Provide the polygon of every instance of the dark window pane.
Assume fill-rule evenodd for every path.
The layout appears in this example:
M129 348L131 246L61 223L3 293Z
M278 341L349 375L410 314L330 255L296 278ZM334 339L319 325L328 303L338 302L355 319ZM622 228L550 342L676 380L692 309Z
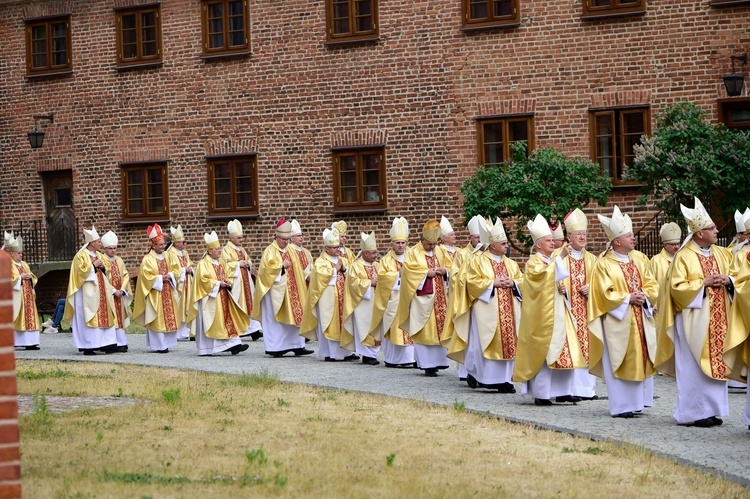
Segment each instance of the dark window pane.
M333 16L333 30L334 34L346 34L350 32L349 21L350 16L349 11L349 4L348 0L343 1L334 1L332 6Z
M512 121L508 123L509 137L509 142L524 141L529 141L529 129L528 131L529 122L525 120L521 121Z
M237 177L251 177L253 172L252 163L248 162L238 162L236 165Z
M357 192L356 187L351 187L349 188L341 189L341 203L357 203Z
M641 111L636 113L630 113L624 114L623 119L624 124L625 128L624 132L628 134L637 134L641 135L645 132L644 121L644 115Z
M593 7L609 7L613 6L613 0L590 0Z
M128 211L127 209L129 215L134 215L143 214L143 204L142 199L130 199L128 203Z
M231 194L231 181L228 179L215 179L214 188L214 192L218 195L227 194Z
M136 14L130 14L128 15L121 15L121 28L123 32L137 29L136 28Z
M355 188L357 184L356 177L357 179L356 172L342 172L340 178L340 184L344 187L349 187L354 186Z
M254 207L253 201L253 197L251 192L237 192L237 209L245 209Z
M740 106L732 108L730 114L732 122L737 124L750 122L750 106L745 105L747 106L741 107Z
M217 210L222 209L231 209L231 198L230 194L224 194L218 195L218 193L215 197L215 206Z
M469 15L470 19L475 20L484 19L488 18L487 0L471 0L469 7Z
M513 4L512 0L494 0L494 16L498 17L513 16Z
M230 1L228 7L229 5L229 15L232 16L241 16L243 12L242 3L244 3L240 0L236 0L234 1Z
M484 133L485 163L487 165L494 165L502 163L504 160L503 143L503 125L501 121L497 123L490 123L483 125Z

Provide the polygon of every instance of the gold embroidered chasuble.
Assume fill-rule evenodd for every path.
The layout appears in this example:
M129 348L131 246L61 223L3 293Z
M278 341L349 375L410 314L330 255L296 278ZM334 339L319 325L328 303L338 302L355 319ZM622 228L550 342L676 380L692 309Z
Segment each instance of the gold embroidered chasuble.
M159 275L170 273L174 278L175 283L179 281L180 269L178 262L163 253L164 257L160 260L152 249L144 257L141 264L135 292L133 316L134 321L154 332L164 333L177 331L180 326L177 309L179 304L179 295L176 288L172 284L171 279L163 279L161 292L153 288Z
M343 319L345 292L345 272L336 272L334 268L335 263L328 254L324 253L314 263L310 277L307 302L306 302L300 331L301 335L311 340L316 340L316 328L320 325L324 337L330 340L339 342L341 346L350 345L354 339L343 328ZM339 257L342 261L343 269L347 268L349 264L345 258ZM336 273L335 285L328 286Z
M382 340L379 330L372 332L373 307L375 299L376 287L372 287L371 280L378 275L378 269L376 264L370 264L358 257L347 269L345 281L346 290L344 303L343 328L353 338L355 326L361 343L365 346L372 347L380 345ZM369 289L370 295L369 300L364 298Z
M538 252L531 256L526 264L521 291L523 298L513 377L514 382L523 382L534 378L545 363L551 369L573 369L587 366L580 347L571 315L565 304L564 297L557 290L555 258L557 251L548 263Z
M602 358L603 354L603 340L606 335L610 363L615 377L631 381L643 381L655 373L653 362L656 351L656 331L653 317L648 317L642 306L630 305L621 321L609 313L618 308L631 293L642 290L652 305L656 302L658 295L658 285L647 270L649 261L645 255L637 251L631 251L628 255L630 261L626 263L611 251L607 251L596 263L590 283L588 312L590 319L590 333L589 372L604 379Z
M232 288L231 293L246 314L254 317L253 310L253 304L254 284L251 275L250 268L240 268L240 278ZM244 248L238 247L229 240L222 250L221 258L229 264L229 269L232 276L235 275L239 261L244 260L252 264L252 262Z
M261 300L269 293L276 321L283 324L299 327L302 321L305 304L307 300L307 284L305 280L305 273L297 252L289 244L283 251L274 240L263 252L258 270L253 307L253 319L261 321ZM282 272L283 264L286 260L291 264Z
M460 274L464 275L467 300L474 313L479 339L484 357L491 360L514 360L516 355L517 337L521 313L521 303L513 294L512 288L494 288L487 303L480 299L494 282L497 277L510 277L520 286L524 278L517 264L505 256L497 258L488 251L477 254L470 255L464 264L464 269ZM455 318L456 328L449 347L448 356L459 362L464 362L468 342L470 310L466 310ZM461 321L466 316L466 322Z
M99 271L94 272L94 281L87 281L93 269L93 261L97 258L106 264L107 258L101 253L89 250L88 247L83 247L75 256L72 262L67 293L67 299L63 319L70 324L75 314L75 292L81 291L84 310L79 312L84 314L84 321L88 327L106 329L114 326L114 304L111 285L103 273Z
M119 256L115 256L111 261L106 255L103 261L107 270L107 276L112 289L124 291L123 295L119 297L113 295L112 299L114 306L114 322L113 326L120 329L124 329L129 326L132 314L130 306L133 300L133 296L131 286L129 272L123 261Z
M442 345L446 347L450 353L451 346L456 328L462 329L468 335L469 316L464 314L469 311L471 304L466 291L466 269L468 260L475 256L473 252L474 248L470 244L465 247L459 249L455 254L449 272L450 279L447 311L445 324L441 338ZM453 347L458 349L465 348L464 340L459 337Z
M38 280L36 276L31 273L29 266L25 261L17 262L11 261L11 284L13 288L12 298L13 314L13 329L16 331L37 331L41 330L41 326L38 316L36 301L35 287ZM20 275L24 273L33 275L31 279L21 280ZM20 279L21 284L19 289L15 289Z
M249 318L226 288L220 287L216 296L210 296L219 281L223 279L234 284L234 275L230 273L228 264L222 260L213 260L207 253L198 263L195 269L195 275L192 296L194 296L193 309L197 312L197 307L201 307L203 331L206 336L213 339L230 339L238 336L246 331L249 326Z
M681 318L688 345L696 361L705 375L718 380L740 376L740 372L732 374L729 366L735 366L745 334L740 331L728 327L731 301L726 287L715 288L703 286L705 277L715 274L728 274L731 261L731 254L727 249L714 245L710 247L708 257L704 256L701 249L692 240L676 253L668 274L669 294L664 294L659 301L657 355L655 366L658 371L675 376L674 355L674 339L676 314L682 311ZM688 308L702 289L704 294L701 300L701 308Z
M427 278L423 289L420 293L418 288L427 275L429 269L445 266L435 252L429 256L420 242L407 251L402 270L400 295L396 321L399 327L408 333L413 342L424 345L440 345L447 312L447 296L444 277L436 274L433 278Z
M378 263L378 285L375 289L375 297L373 308L370 335L380 334L381 326L385 336L392 344L400 346L411 346L413 342L407 333L399 327L395 319L399 303L400 289L393 290L396 281L401 279L401 271L403 264L391 249Z

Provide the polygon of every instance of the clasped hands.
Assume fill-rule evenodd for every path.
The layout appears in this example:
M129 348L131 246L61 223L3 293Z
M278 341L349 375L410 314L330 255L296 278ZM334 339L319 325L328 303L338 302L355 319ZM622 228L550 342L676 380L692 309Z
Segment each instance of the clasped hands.
M431 278L437 275L440 275L445 276L447 273L447 269L443 267L436 267L428 270L427 275L428 278Z
M511 278L502 276L500 276L495 278L494 283L494 287L497 288L509 288L513 287L515 283L514 282Z
M731 281L729 277L725 275L720 274L711 275L707 276L704 280L704 286L709 287L722 287L727 285L731 283Z
M630 305L641 306L646 302L646 294L641 291L637 291L630 294L630 302L629 300Z

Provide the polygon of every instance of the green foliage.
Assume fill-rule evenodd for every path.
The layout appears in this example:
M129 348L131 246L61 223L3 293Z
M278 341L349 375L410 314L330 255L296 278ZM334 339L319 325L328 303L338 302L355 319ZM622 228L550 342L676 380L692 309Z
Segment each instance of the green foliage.
M162 396L165 402L170 405L177 405L181 400L181 392L180 388L172 388L174 389L162 390Z
M245 453L247 459L250 464L255 463L262 466L267 463L268 459L262 446L257 449L249 450Z
M386 457L386 465L391 468L395 459L396 455L395 453L392 453L387 456Z
M465 403L456 399L455 398L453 405L453 409L458 412L463 412L466 410Z
M42 418L42 419L48 417L49 413L48 403L46 396L40 395L37 391L32 399L32 413L35 417Z
M245 387L270 388L282 383L277 372L269 372L265 367L256 373L244 373L238 376L234 376L228 377L224 383Z
M646 204L649 195L655 195L657 204L671 220L682 220L679 203L693 207L693 196L700 198L711 210L714 215L725 216L737 209L744 209L750 193L750 186L746 181L750 168L750 133L738 130L728 130L721 126L715 127L707 121L706 113L692 102L679 102L665 108L657 119L657 126L652 135L643 137L640 145L634 147L635 156L633 162L625 172L625 179L642 184L639 204Z
M34 370L21 370L17 371L17 379L36 380L48 378L62 378L74 376L74 373L70 371L65 371L58 368L57 369L49 371L42 370L38 371Z
M515 238L528 248L532 241L525 231L526 222L541 213L550 223L563 217L572 209L585 207L592 199L604 205L611 188L611 182L598 165L580 157L570 158L552 148L537 149L527 157L525 142L512 143L513 158L502 167L479 167L475 173L465 181L461 189L464 202L464 214L467 221L477 213L486 217L517 218Z

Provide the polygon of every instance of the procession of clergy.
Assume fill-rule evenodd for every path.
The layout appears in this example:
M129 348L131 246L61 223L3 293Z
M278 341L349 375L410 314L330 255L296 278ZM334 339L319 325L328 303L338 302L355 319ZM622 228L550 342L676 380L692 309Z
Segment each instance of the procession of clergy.
M683 242L678 224L666 223L660 231L664 249L651 260L636 250L631 220L615 206L611 217L597 215L610 242L599 257L586 250L587 218L579 208L563 219L568 241L564 244L562 227L551 228L541 215L526 223L535 247L522 272L508 256L508 241L501 221L475 216L468 224L470 242L457 249L456 235L446 218L425 223L418 243L408 248L409 226L405 218L396 218L390 230L391 248L381 257L374 233L362 233L357 256L346 244L347 223L339 221L322 233L324 250L317 259L303 245L303 233L297 221L280 220L256 268L243 248L242 226L236 219L228 224L229 241L222 247L216 233L204 234L205 253L196 265L188 257L181 227L170 228L172 244L168 249L160 226L147 228L150 250L142 259L134 295L123 259L116 256L117 236L110 231L100 238L95 229L85 231L85 244L72 263L64 317L72 326L74 346L85 355L128 351L125 330L131 319L145 327L149 347L164 354L181 339L195 339L198 355L237 354L249 348L240 337L263 338L265 353L273 357L310 355L306 341L317 341L319 358L329 362L361 360L362 365L378 365L381 349L386 368L418 368L431 378L455 359L459 364L459 377L471 387L515 393L514 381L540 406L594 399L597 376L606 383L611 416L631 419L653 404L653 377L657 371L676 377L678 397L674 417L680 425L714 427L728 415L728 382L745 383L750 357L750 265L746 232L750 232L750 209L735 215L738 237L728 249L716 245L718 230L697 197L693 209L681 207L689 232ZM6 232L4 248L13 259L15 346L38 349L40 328L33 289L37 279L22 260L21 240ZM744 423L750 425L750 402L745 402Z

